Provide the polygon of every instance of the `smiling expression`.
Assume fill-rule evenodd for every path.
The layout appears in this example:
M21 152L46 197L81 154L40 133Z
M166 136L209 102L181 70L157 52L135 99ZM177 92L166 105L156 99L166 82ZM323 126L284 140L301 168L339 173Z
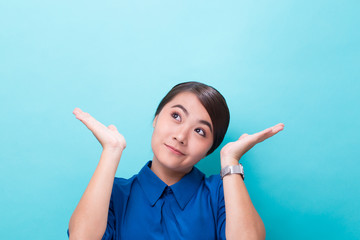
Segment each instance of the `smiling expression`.
M172 171L185 173L189 172L196 163L206 156L213 143L213 129L212 122L208 113L195 94L188 92L181 92L165 105L159 114L155 118L153 123L154 129L151 142L154 155L153 162L168 170Z

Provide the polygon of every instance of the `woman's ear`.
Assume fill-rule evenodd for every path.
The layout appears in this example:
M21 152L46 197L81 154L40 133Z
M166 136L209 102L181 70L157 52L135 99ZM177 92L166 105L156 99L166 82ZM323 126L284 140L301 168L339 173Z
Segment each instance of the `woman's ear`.
M158 116L159 115L156 115L153 121L153 128L155 128Z

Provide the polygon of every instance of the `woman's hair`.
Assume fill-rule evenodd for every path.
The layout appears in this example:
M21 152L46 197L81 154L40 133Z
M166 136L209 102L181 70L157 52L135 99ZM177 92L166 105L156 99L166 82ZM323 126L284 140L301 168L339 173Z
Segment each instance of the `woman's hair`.
M200 102L204 106L208 113L211 119L213 126L214 133L213 136L213 145L207 153L207 155L211 154L222 142L226 133L229 124L230 116L229 109L223 96L214 88L205 84L197 82L184 82L177 85L173 87L161 101L157 108L155 113L155 117L159 114L165 105L170 101L178 94L184 92L190 92L196 95Z

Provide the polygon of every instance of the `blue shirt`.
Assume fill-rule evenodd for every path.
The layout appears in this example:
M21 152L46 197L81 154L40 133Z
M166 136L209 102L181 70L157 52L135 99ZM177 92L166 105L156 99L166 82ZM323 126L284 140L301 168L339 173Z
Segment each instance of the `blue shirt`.
M195 240L225 239L225 207L222 180L219 175L215 175L205 178L205 175L195 167L178 182L174 185L168 186L151 171L151 161L149 161L141 170L138 174L129 179L115 178L110 201L107 226L106 231L102 239L148 239L178 239Z

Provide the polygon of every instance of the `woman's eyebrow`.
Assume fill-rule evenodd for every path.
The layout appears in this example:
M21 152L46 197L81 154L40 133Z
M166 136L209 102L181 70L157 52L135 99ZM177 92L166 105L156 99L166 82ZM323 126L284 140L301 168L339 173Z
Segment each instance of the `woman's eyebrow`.
M186 108L181 105L178 104L171 107L173 108L177 107L183 110L187 117L189 115L188 111L185 109Z
M186 115L187 116L189 115L188 110L187 112L186 108L179 104L172 106L172 108L177 108L175 107L182 109L183 111ZM204 120L200 120L199 122L203 124L208 126L211 132L212 132L212 128L210 123L208 121Z
M199 122L208 126L211 132L212 132L212 128L210 123L209 122L204 120L200 120Z

